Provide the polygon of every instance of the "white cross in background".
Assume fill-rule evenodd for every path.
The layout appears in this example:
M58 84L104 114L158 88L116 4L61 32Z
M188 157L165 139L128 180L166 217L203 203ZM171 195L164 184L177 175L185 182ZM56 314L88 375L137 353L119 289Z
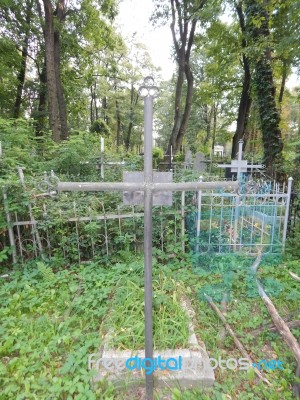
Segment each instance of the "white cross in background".
M250 168L252 173L253 168L254 169L263 169L266 167L262 164L248 164L248 161L242 159L243 147L243 140L240 140L239 143L238 158L237 160L233 160L232 159L231 164L217 164L218 167L223 168L231 168L231 172L233 172L237 173L237 180L239 181L241 174L241 173L245 173Z

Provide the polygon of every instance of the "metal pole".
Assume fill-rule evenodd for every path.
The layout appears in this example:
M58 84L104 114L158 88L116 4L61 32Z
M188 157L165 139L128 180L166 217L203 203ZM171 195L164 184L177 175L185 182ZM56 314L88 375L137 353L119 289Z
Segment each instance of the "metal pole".
M37 224L33 215L32 208L32 207L29 201L28 207L29 211L30 221L32 222L31 229L32 236L34 244L36 248L36 242L41 256L44 261L45 257L40 237L38 229ZM18 172L20 181L22 185L24 192L26 189L25 179L22 167L18 167ZM36 250L35 253L37 253Z
M153 360L153 331L152 308L152 205L153 201L152 188L151 188L153 180L152 161L152 131L153 109L153 99L150 95L144 98L144 179L145 183L144 208L144 260L145 308L145 357ZM153 400L153 374L146 374L146 400Z
M185 193L186 192L182 191L181 198L181 231L182 249L183 253L185 253L185 216Z
M290 205L292 188L293 178L291 177L289 178L288 179L288 184L286 202L286 209L284 219L284 223L282 241L283 247L284 247L287 235L288 222L289 218Z
M104 139L102 136L100 139L100 154L101 152L100 159L100 173L101 179L104 179Z
M243 140L240 140L239 142L238 159L238 164L237 175L237 179L238 183L240 181L241 169L242 156L243 150Z
M3 198L5 214L6 214L7 224L8 229L9 239L10 244L12 253L13 264L16 264L17 260L16 246L15 243L14 234L13 230L11 217L10 215L8 201L7 197L7 193L5 189L3 189Z
M197 235L196 250L197 254L199 250L199 239L200 233L201 219L201 215L202 197L202 192L200 189L198 192L198 203L197 220ZM200 175L199 182L201 182L203 181L203 177L201 176Z

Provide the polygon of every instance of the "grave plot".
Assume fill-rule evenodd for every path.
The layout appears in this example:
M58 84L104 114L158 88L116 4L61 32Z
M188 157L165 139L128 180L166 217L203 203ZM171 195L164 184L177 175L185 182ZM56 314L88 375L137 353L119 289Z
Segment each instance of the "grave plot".
M140 89L140 94L144 98L145 118L145 136L144 172L140 177L144 179L137 178L127 181L125 176L124 182L106 182L102 183L94 182L58 182L54 174L44 179L45 189L48 187L48 193L40 194L39 197L46 195L52 196L52 188L56 184L58 192L80 192L123 191L125 203L131 205L143 203L144 207L144 296L145 336L145 368L150 367L153 360L153 314L152 263L153 229L153 205L163 205L172 203L171 191L178 191L206 189L225 187L237 188L237 184L232 182L215 182L211 183L197 182L186 182L172 183L170 175L165 181L162 175L156 177L152 169L152 128L153 98L157 93L158 89L153 84L153 79L149 77L145 79L144 84ZM199 370L194 371L189 379L185 374L188 372L178 371L180 376L169 374L169 379L175 381L179 379L186 380L189 386L199 382L199 375L201 383L205 383L207 379L207 374L213 375L210 366L206 372L206 365L203 361L200 368L201 374ZM37 243L43 258L45 257L42 247L42 242L37 226L37 222L33 216L31 203L29 204L30 222L32 229L32 237ZM152 368L150 374L146 374L146 396L148 400L153 399L153 374L154 370ZM75 215L78 254L80 252L78 226L78 219ZM12 248L15 249L14 237L12 228L9 229L10 237ZM198 354L198 358L202 360L208 358L204 350L204 353ZM7 210L7 218L10 226L10 214ZM187 356L188 362L192 356L189 352ZM14 249L14 258L16 258L16 252ZM163 351L168 352L169 348ZM129 192L134 192L131 196Z
M239 194L213 191L209 192L205 191L198 192L197 201L197 207L187 215L187 227L189 234L189 239L194 252L203 253L230 253L240 251L249 255L255 255L259 251L266 253L281 253L286 237L292 180L289 180L289 186L285 188L271 182L256 182L251 179L243 181Z
M96 368L103 366L95 380L112 375L123 382L125 378L120 373L120 362L124 367L128 358L145 356L147 363L139 374L139 378L157 357L181 358L186 370L172 373L152 370L146 377L147 400L153 399L153 377L157 377L157 384L165 382L169 385L179 383L185 388L201 385L211 385L215 379L212 369L205 361L209 358L204 347L199 345L193 331L192 317L185 307L181 288L176 283L172 286L162 274L156 274L152 283L153 249L157 243L164 249L164 236L179 237L184 250L185 221L190 235L190 250L196 254L241 252L251 255L259 251L275 252L283 245L286 235L289 199L291 190L291 180L286 191L276 186L267 191L259 191L269 184L250 181L242 183L238 182L173 182L171 173L161 175L152 172L152 102L151 87L145 82L145 132L145 164L143 173L131 172L124 175L123 182L60 182L54 174L45 177L39 187L44 193L32 193L33 199L23 204L29 219L21 220L22 216L14 214L6 206L6 213L14 261L19 257L28 261L30 251L36 259L39 255L45 260L58 255L52 249L62 245L61 252L64 258L81 263L91 259L103 261L113 257L122 242L124 259L128 259L133 246L136 254L144 252L144 262L133 278L127 273L126 280L114 281L114 287L106 294L112 306L103 322L104 347L100 348ZM166 217L165 207L172 204L172 192L181 192L180 213L169 213L173 226L169 226L166 234L162 222L158 232L156 216ZM237 162L233 163L240 181L243 166L240 153ZM195 191L198 195L196 208L192 211L188 200ZM120 197L109 192L122 192L124 207L121 213ZM203 157L197 156L198 169L204 167ZM122 321L122 310L130 318ZM24 190L24 179L20 173L21 184ZM26 240L32 241L28 247L23 244ZM98 281L99 294L103 288ZM106 361L110 361L109 375ZM131 220L131 225L125 226L127 220ZM60 194L53 200L56 190ZM98 192L107 192L106 197ZM45 202L45 196L50 197L49 201ZM197 364L190 365L196 358ZM61 201L64 206L56 206ZM144 284L140 279L144 274Z
M40 178L33 180L26 176L26 192L20 184L7 191L7 201L10 210L14 208L18 211L9 211L8 215L11 221L11 237L16 261L23 263L36 257L43 257L48 260L54 259L57 255L61 254L67 264L74 262L90 262L108 257L113 257L123 252L138 254L142 252L144 240L144 210L142 205L122 205L122 194L114 193L63 193L56 197L40 196L42 192L39 188ZM153 206L154 225L153 230L153 245L162 252L167 252L173 248L182 248L185 242L182 236L182 214L184 210L181 203L181 196L175 195L172 207L160 206ZM15 203L18 198L25 199L23 206ZM28 207L29 203L31 207L31 212Z

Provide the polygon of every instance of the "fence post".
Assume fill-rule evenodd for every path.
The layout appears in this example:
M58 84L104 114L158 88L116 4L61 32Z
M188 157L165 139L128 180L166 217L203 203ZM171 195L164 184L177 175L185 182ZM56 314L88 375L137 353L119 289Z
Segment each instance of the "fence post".
M35 252L37 256L37 251L36 247L38 247L38 249L43 260L45 260L45 257L40 237L38 229L37 224L33 215L31 203L29 201L28 205L29 213L31 224L31 230L33 241L35 248ZM18 167L18 173L20 181L24 191L26 190L25 178L24 175L22 167Z
M198 201L197 218L197 233L196 237L197 237L196 251L198 254L199 248L199 240L201 224L201 215L202 197L202 190L199 190L198 193ZM200 182L204 181L203 180L203 176L200 176L199 181Z
M12 225L11 217L10 215L8 202L7 198L7 194L5 189L3 189L4 211L5 210L6 217L8 228L9 240L12 252L13 265L14 264L16 264L17 260L16 248L15 243L14 235Z
M288 179L288 184L286 200L286 207L284 219L284 223L282 240L283 248L284 248L287 235L288 222L289 218L290 207L291 197L292 187L293 179L294 178L290 177Z
M185 253L185 216L185 191L182 191L181 196L181 231L182 249L183 253Z

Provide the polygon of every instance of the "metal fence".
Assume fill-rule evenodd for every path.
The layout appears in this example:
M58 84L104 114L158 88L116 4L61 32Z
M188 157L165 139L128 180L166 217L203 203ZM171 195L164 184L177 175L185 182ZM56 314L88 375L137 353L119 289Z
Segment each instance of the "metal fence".
M71 262L83 262L105 256L110 256L116 252L126 250L138 253L143 251L143 207L121 205L121 195L110 193L84 193L80 194L68 193L60 194L54 197L43 197L37 187L36 181L27 185L21 180L21 186L16 189L7 188L3 197L3 210L7 225L5 243L10 246L13 262L23 262L38 257L46 258L61 257ZM222 253L241 252L248 254L256 254L258 250L268 253L281 253L287 233L292 180L284 187L272 182L245 178L238 192L204 190L196 192L175 193L172 207L153 207L154 223L153 241L154 247L164 252L176 253L182 249L193 253Z
M241 251L252 256L259 251L266 253L277 253L281 252L286 239L288 223L292 181L291 177L287 186L281 186L277 183L245 178L241 183L239 193L207 193L199 191L198 196L198 206L197 210L187 215L187 225L192 251L196 253L227 253Z

